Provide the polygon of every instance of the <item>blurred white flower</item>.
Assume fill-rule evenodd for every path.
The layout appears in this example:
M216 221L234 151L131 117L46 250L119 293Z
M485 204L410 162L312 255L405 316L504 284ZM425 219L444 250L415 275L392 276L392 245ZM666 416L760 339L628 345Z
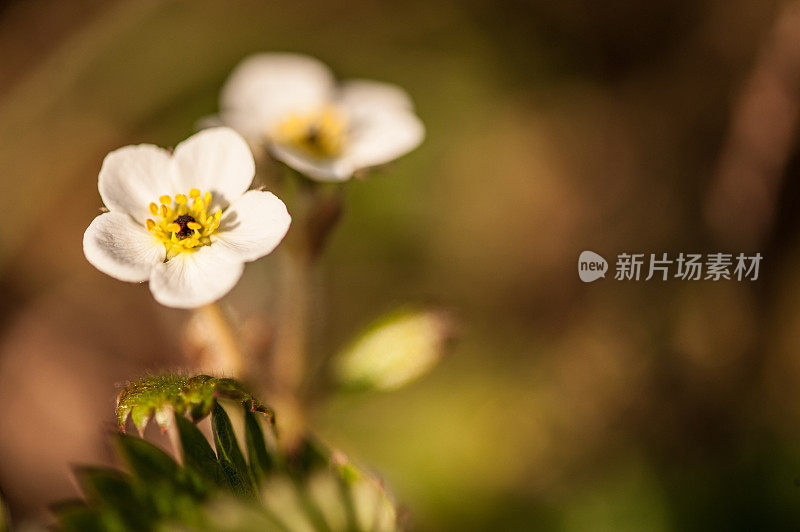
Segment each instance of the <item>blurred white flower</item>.
M315 180L337 182L348 180L357 171L387 163L416 148L424 138L424 125L414 113L412 102L403 89L390 84L361 80L352 80L337 84L330 70L322 62L307 56L285 53L264 53L247 58L235 68L222 89L220 100L220 114L215 121L238 130L253 146L266 145L274 157Z
M96 217L85 232L83 243L85 257L99 270L120 280L131 282L149 281L150 290L157 301L169 307L191 308L208 304L224 296L236 283L243 272L244 264L269 254L284 237L290 224L290 217L283 202L270 192L248 190L255 173L253 157L245 140L230 128L211 128L196 134L178 145L173 152L148 144L123 147L107 154L100 171L98 187L102 200L109 211Z

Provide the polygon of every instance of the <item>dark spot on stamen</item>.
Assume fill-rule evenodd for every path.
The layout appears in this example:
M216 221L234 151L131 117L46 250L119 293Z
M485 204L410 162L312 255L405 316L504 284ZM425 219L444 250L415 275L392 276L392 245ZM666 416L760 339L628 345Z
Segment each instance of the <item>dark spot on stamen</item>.
M176 233L178 237L182 239L192 236L194 232L194 230L188 227L188 223L197 221L190 215L186 214L177 217L173 222L180 226L180 231Z

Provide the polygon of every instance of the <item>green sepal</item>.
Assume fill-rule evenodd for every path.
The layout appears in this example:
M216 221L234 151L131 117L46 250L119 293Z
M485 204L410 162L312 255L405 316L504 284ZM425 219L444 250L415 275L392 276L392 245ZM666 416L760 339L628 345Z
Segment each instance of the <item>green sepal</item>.
M146 377L128 383L118 395L116 412L118 426L124 433L126 420L130 416L141 434L152 418L165 430L171 420L173 411L181 415L187 411L195 422L209 415L217 398L233 399L250 406L252 410L264 413L274 420L273 410L259 402L236 381L229 378L217 378L206 375L199 375L189 378L179 375L160 375Z
M192 420L196 422L201 420L209 414L215 400L215 389L214 378L208 375L197 375L186 380L181 392L183 399L189 407L189 412Z
M140 434L143 434L146 427L155 410L148 405L137 405L130 409L132 421Z
M186 379L178 375L159 375L145 377L128 383L121 391L117 399L117 424L124 431L125 421L130 413L139 432L144 430L147 424L157 411L169 406L176 411L181 412L185 411L185 403L181 395L181 389L185 383Z

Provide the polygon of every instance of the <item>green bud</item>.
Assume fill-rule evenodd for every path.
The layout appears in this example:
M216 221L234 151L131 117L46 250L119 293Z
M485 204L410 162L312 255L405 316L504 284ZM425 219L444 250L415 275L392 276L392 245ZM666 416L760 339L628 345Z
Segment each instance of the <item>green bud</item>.
M338 355L334 367L337 381L346 388L387 390L396 390L430 371L441 358L452 332L452 321L446 312L430 310L403 310L393 312L374 323L351 344Z

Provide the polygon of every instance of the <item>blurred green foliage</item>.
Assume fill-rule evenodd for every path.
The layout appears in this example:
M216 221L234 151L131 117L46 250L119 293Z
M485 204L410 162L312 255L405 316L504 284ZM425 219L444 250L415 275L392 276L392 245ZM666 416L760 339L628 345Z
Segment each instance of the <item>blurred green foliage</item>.
M86 499L60 503L54 508L60 529L68 531L204 530L213 531L296 530L394 530L397 526L397 512L382 486L348 461L343 454L330 451L311 439L304 439L290 451L281 450L272 418L259 411L256 401L230 378L217 385L222 394L212 392L205 413L190 409L197 421L210 414L214 446L213 450L202 432L182 412L186 405L174 389L175 381L183 381L184 390L197 389L197 382L210 383L215 379L205 376L186 378L164 375L129 384L122 394L136 408L138 399L145 405L157 390L168 396L177 408L169 408L172 417L163 426L174 432L176 445L180 450L180 463L147 440L122 433L115 435L118 450L129 472L95 466L81 467L74 470ZM217 398L221 395L234 397L243 414L244 447L240 445L231 420ZM135 392L144 386L148 388L146 396Z

